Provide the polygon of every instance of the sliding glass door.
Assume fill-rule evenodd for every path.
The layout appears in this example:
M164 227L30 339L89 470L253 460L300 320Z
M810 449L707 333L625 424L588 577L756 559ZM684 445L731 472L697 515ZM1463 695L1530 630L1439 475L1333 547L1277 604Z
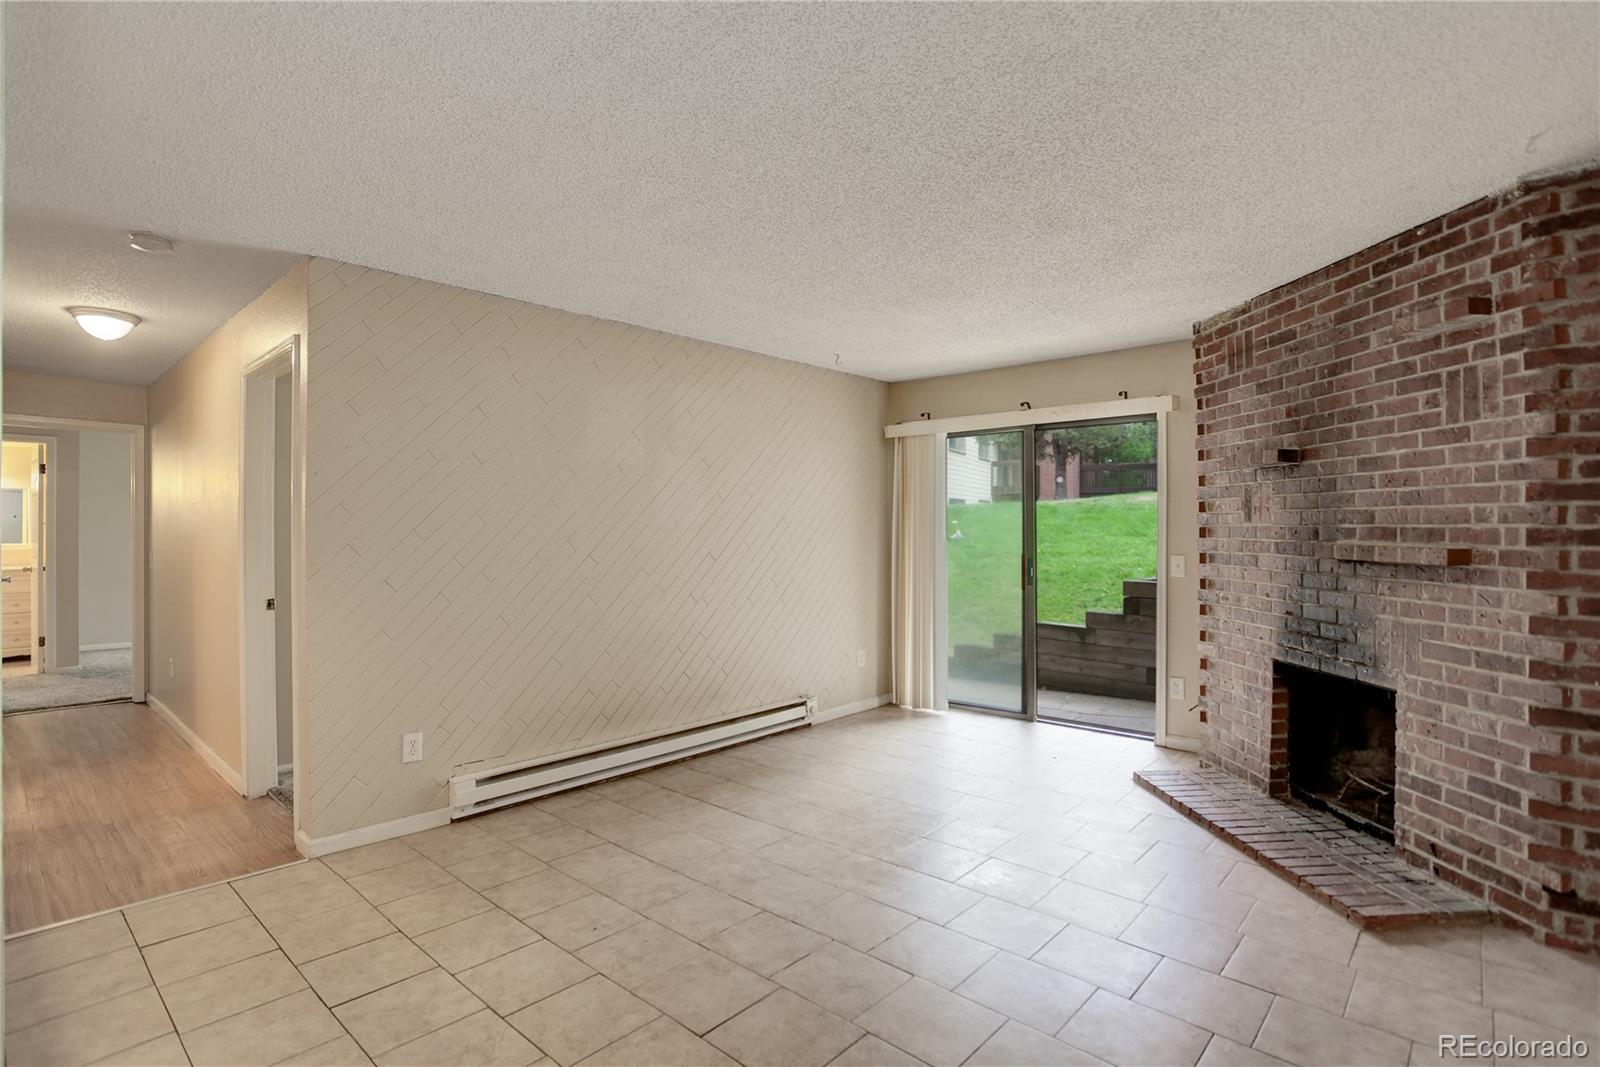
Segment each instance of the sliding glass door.
M1152 416L1114 421L1038 427L1034 444L1038 476L1033 518L1038 575L1034 634L1037 719L1140 735L1155 734L1158 477L1157 424Z
M950 703L1103 730L1152 736L1156 715L1158 456L1157 420L1147 417L949 435L946 454L947 694Z
M1030 505L1031 480L1026 475L1029 468L1030 431L1019 429L949 436L946 457L946 541L948 624L948 700L954 704L1025 714L1029 712L1033 684L1027 670L1028 567L1030 530L1024 516Z

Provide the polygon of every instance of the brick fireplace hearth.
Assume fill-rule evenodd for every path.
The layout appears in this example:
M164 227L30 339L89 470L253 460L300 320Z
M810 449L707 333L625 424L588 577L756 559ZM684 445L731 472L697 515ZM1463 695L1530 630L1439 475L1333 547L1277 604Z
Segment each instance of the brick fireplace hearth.
M1461 207L1195 326L1194 338L1200 484L1201 701L1208 734L1204 762L1264 790L1281 794L1290 756L1277 663L1354 680L1394 692L1396 769L1393 808L1395 847L1406 860L1485 899L1503 917L1561 945L1600 948L1600 168L1531 183Z

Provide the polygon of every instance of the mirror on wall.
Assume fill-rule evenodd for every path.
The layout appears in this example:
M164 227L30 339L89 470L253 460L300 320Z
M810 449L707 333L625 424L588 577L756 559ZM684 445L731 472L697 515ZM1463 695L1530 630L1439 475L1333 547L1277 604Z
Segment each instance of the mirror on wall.
M11 544L25 543L27 539L24 520L25 490L7 488L0 491L0 542Z

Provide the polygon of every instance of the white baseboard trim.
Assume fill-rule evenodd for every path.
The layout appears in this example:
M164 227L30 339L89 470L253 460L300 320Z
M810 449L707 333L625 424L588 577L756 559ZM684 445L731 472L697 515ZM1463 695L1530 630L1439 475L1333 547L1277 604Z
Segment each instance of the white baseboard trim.
M302 855L314 858L446 825L450 822L450 809L446 807L319 838L311 838L302 831L296 831L297 845Z
M817 711L812 718L813 724L826 722L893 703L892 694L881 694L836 707Z
M171 710L152 694L146 694L145 703L163 717L187 744L236 792L243 796L246 792L243 776L226 762Z
M311 838L302 831L296 831L296 844L302 855L313 858L391 839L446 825L451 821L449 807L426 812L318 838ZM815 713L812 723L825 722L892 703L892 695L884 694Z
M1203 751L1204 742L1200 739L1191 738L1173 735L1167 735L1162 743L1162 747L1188 752L1199 753Z
M127 649L133 648L131 642L123 642L119 643L113 643L82 645L79 649L80 653L87 652L103 651Z

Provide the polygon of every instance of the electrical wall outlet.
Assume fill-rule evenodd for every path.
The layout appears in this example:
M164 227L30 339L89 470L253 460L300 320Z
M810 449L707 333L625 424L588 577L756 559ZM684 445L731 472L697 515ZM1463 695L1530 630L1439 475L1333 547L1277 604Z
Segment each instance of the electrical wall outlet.
M173 679L175 676L175 661L173 658L169 658L168 663L168 673L169 679Z
M857 663L858 668L864 668L866 664L866 652L863 648L862 650L858 650Z
M423 758L423 733L410 733L403 736L402 763L411 763L420 762Z
M1184 699L1185 685L1183 678L1174 676L1168 678L1168 693L1169 699L1180 701Z
M1186 557L1182 555L1171 555L1169 562L1169 575L1171 578L1180 579L1184 578L1186 574Z

